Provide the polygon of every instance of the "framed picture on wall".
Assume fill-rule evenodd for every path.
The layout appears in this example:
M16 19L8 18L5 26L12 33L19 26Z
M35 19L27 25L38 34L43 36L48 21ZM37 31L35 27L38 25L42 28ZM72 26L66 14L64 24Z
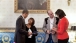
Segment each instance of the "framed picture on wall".
M14 11L15 13L19 13L23 11L22 10L26 9L31 13L44 13L48 12L46 11L50 9L50 0L14 0Z

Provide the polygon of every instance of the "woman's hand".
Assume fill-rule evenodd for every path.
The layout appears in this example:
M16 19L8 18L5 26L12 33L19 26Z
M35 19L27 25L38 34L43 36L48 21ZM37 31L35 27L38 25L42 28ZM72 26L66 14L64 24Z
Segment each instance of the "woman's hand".
M56 32L57 32L57 28L53 28L52 30Z

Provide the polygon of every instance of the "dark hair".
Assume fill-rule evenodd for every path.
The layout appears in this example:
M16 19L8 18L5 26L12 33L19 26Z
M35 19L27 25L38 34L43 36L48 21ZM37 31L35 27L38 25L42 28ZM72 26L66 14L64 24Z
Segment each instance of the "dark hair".
M66 17L66 15L63 10L59 9L54 13L58 16L59 16L60 19L64 17L65 15Z
M23 10L22 13L23 15L24 13L28 14L28 10Z
M30 19L34 22L32 22L32 27L35 23L35 22L34 18L30 18L29 17L29 21Z

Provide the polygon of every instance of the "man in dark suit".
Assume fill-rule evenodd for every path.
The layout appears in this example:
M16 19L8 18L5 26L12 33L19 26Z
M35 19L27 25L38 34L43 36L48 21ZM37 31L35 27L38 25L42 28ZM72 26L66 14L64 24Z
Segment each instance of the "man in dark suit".
M30 34L29 35L33 33L29 32L29 33L26 31L25 20L24 20L28 15L28 11L26 10L25 9L22 13L22 15L18 17L17 21L16 22L16 27L14 40L15 43L26 43L26 39L25 39L28 34Z

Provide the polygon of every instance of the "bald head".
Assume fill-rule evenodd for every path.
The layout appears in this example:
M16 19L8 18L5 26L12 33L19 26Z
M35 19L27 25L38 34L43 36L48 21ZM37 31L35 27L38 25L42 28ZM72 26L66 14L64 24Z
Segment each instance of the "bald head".
M47 13L52 14L53 13L52 10L48 10Z
M53 10L48 10L47 12L50 18L53 18L54 16L53 12L51 11Z

